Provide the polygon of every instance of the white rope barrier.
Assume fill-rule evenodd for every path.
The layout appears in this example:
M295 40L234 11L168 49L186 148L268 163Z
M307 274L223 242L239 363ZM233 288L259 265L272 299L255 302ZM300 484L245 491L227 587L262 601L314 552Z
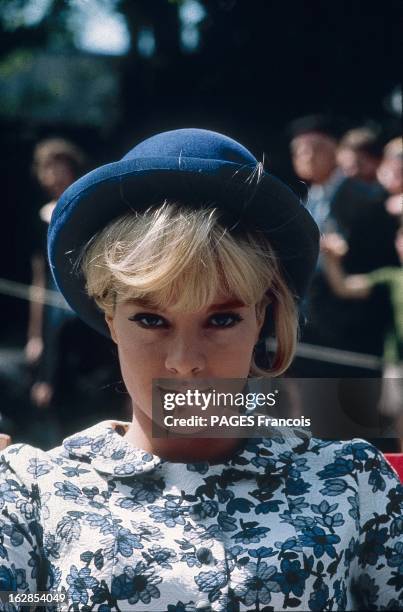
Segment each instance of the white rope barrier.
M360 367L372 370L380 370L383 364L382 359L376 356L338 349L331 347L326 347L304 343L298 343L295 356L309 359L349 366ZM275 339L269 339L266 344L269 351L275 351L277 344Z
M6 279L0 278L0 294L1 294L43 304L45 305L54 306L71 312L71 309L61 294L56 291L43 288L38 286L28 285Z

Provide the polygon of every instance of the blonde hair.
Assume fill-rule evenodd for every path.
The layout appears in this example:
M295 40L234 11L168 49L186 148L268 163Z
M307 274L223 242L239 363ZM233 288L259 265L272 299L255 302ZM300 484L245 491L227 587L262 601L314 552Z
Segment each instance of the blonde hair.
M219 223L219 211L215 208L191 209L179 204L166 201L161 205L141 213L132 211L111 222L87 244L80 260L88 294L106 314L112 314L116 304L134 298L145 300L155 308L171 308L178 311L196 312L206 307L220 294L241 300L245 304L264 308L271 302L277 346L271 370L262 370L252 363L251 374L277 376L287 369L294 356L298 331L298 318L295 300L280 271L277 259L268 241L261 234L246 232L236 238Z

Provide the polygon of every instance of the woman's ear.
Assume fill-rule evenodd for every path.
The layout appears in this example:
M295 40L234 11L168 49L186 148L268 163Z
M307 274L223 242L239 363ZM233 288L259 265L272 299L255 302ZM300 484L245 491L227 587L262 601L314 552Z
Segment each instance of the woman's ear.
M117 344L117 338L114 323L114 316L110 314L105 314L105 320L108 326L112 340Z

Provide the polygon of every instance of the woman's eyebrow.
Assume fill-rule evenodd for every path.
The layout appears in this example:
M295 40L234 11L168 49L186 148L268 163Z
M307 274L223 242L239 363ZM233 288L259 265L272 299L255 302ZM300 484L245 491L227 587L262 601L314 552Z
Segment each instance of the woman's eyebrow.
M234 299L236 300L230 300L226 302L211 305L208 309L208 312L213 311L217 311L228 310L228 309L244 307L246 306L246 304L239 300Z
M240 300L236 299L232 299L222 303L213 304L208 308L207 312L216 311L222 311L231 309L236 308L244 307L247 305ZM148 308L156 310L158 307L145 298L132 298L127 300L127 304L143 308Z

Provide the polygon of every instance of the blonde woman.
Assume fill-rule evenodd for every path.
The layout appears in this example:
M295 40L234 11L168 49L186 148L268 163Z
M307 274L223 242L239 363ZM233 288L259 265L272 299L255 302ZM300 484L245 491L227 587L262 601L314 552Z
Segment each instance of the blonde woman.
M315 223L288 187L264 171L248 149L226 136L205 130L189 129L161 133L137 145L123 160L98 168L75 183L61 196L52 218L49 234L49 259L58 287L77 314L117 344L122 376L132 403L132 421L103 421L66 439L60 447L45 452L24 444L13 444L1 454L0 589L21 595L48 590L68 599L69 611L225 611L398 609L402 604L402 487L379 451L363 440L333 442L283 430L262 438L214 437L153 437L152 379L169 379L177 387L207 379L243 379L254 373L274 377L286 371L295 351L299 304L316 263L319 237ZM256 363L256 348L271 328L277 338L277 350L271 364ZM19 609L15 601L7 609Z

